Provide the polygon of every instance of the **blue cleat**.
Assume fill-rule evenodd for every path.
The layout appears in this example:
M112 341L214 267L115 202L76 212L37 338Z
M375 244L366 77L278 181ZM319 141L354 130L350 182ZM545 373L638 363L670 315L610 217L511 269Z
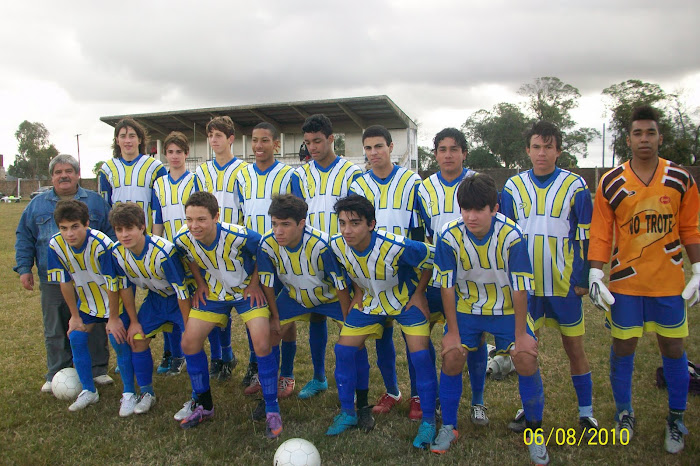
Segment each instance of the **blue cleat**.
M426 449L430 447L435 438L436 434L436 426L427 422L423 421L419 426L418 433L413 442L413 447L421 449Z
M298 398L303 399L307 399L317 395L322 392L328 390L328 384L327 379L322 382L315 379L312 379L302 388L298 395Z
M331 436L338 435L350 428L356 427L358 420L356 415L350 415L344 412L342 412L334 417L332 425L327 429L326 435Z
M158 373L156 374L164 374L168 372L170 370L172 362L172 357L170 352L169 352L164 353L164 354L160 364L157 368L156 372Z

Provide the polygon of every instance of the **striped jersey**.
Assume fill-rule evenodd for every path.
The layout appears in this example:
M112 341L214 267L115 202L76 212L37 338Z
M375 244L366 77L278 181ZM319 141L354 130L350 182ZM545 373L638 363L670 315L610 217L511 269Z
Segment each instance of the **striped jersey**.
M189 171L186 171L178 180L173 180L170 174L157 179L154 185L152 199L151 203L154 214L154 224L163 224L165 238L170 242L174 241L175 235L185 222L185 205L191 194L202 189L197 177Z
M59 232L49 240L48 263L48 279L53 282L66 283L73 281L78 295L78 309L84 313L96 317L109 318L109 302L107 292L110 287L109 282L115 274L111 257L113 242L109 237L100 231L88 228L85 243L79 248L74 248L67 244Z
M466 227L463 219L457 219L445 225L438 238L436 248L433 278L436 286L446 288L455 287L457 294L457 311L469 314L488 315L514 315L512 292L521 290L530 291L533 287L534 280L526 243L518 226L502 214L498 213L493 217L490 231L481 239L477 239Z
M293 182L293 193L307 202L308 206L307 223L317 229L332 235L339 233L338 217L334 210L335 202L339 199L347 196L351 182L362 173L361 169L344 158L338 156L327 168L320 167L314 160L295 169L299 179Z
M515 221L521 229L527 242L535 280L535 286L531 293L537 296L575 296L574 286L587 280L588 269L585 256L589 234L592 210L592 203L589 189L582 176L557 168L544 183L538 179L531 170L516 175L507 180L501 196L501 213Z
M292 248L280 246L277 242L272 231L268 231L261 240L258 251L258 268L261 283L266 286L273 287L277 277L289 292L289 296L305 307L309 309L319 305L338 301L336 290L346 288L343 272L329 245L329 236L325 233L306 225L299 244Z
M250 281L250 276L255 268L255 261L260 235L254 231L238 225L218 222L216 238L211 245L205 245L194 238L185 224L179 231L175 242L181 253L190 262L195 262L200 268L209 289L208 299L214 301L237 301L243 299L243 291Z
M672 162L659 157L656 171L648 185L639 180L628 161L609 171L601 179L596 191L590 234L589 260L607 262L611 260L609 290L622 294L640 296L679 296L684 288L685 280L681 246L700 243L700 234L698 230L698 212L700 207L697 185L688 171Z
M421 225L417 199L417 193L421 180L417 174L401 166L394 165L391 174L384 179L377 177L372 170L364 173L351 184L350 191L368 199L375 206L376 226L377 230L384 230L397 235L409 236L411 230Z
M155 158L141 153L137 158L129 162L120 157L110 159L102 164L98 178L98 190L111 206L121 202L135 202L143 208L146 216L146 226L149 233L153 224L151 206L152 192L153 186L157 178L167 175L167 171L161 162Z
M248 164L244 161L235 157L223 166L219 166L215 159L202 163L196 170L196 175L200 184L201 190L209 192L215 195L219 205L220 215L220 221L226 223L238 223L241 221L239 201L235 191L235 187L238 171Z
M461 181L466 177L475 175L476 172L465 167L462 172L456 179L449 182L445 180L440 172L435 173L422 181L418 189L418 205L421 218L426 229L426 236L433 238L434 245L437 240L437 235L441 230L444 225L450 221L460 218L461 212L457 199L457 189Z
M238 171L236 189L242 212L244 225L262 235L272 228L271 221L268 210L274 195L292 193L292 179L297 177L293 168L276 160L266 171L260 171L257 164L248 164Z
M399 314L414 292L419 279L417 269L431 269L433 261L433 248L425 243L415 241L381 230L373 230L369 246L363 251L357 251L346 243L341 234L331 238L331 248L350 278L363 290L363 312L367 314L382 315L395 315Z
M173 243L163 238L146 234L144 248L138 256L118 242L114 244L112 254L115 264L116 282L119 289L125 289L133 284L164 297L175 295L181 300L189 298L189 293L185 283L185 273L181 259Z

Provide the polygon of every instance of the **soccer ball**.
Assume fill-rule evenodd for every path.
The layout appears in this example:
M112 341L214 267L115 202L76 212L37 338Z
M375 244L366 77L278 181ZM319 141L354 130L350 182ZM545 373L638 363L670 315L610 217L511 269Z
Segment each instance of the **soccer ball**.
M298 438L292 438L282 443L277 450L274 457L274 466L321 466L321 461L320 454L314 445L310 442L304 439Z
M74 400L82 390L82 386L76 369L71 367L72 368L65 368L56 373L53 378L51 384L52 391L55 397L61 400Z

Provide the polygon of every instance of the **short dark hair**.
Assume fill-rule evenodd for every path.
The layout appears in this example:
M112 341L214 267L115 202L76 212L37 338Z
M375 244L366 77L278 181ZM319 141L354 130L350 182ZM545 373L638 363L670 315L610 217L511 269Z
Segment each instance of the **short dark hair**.
M109 215L109 220L112 226L115 230L119 227L129 228L134 227L145 227L145 213L141 206L133 202L117 203L112 209Z
M277 195L273 197L267 214L280 220L292 218L297 224L302 220L306 218L308 210L308 205L303 199L291 194L286 194L282 195Z
M274 141L278 141L280 138L280 133L278 129L272 124L268 122L260 122L253 128L253 132L256 129L264 129L269 131L272 137L273 142Z
M368 225L372 222L376 220L375 215L375 209L373 204L364 197L357 194L351 194L346 197L340 199L335 203L334 208L335 212L339 215L342 211L356 213L361 218L365 218Z
M221 131L228 138L235 135L235 129L234 124L232 120L229 116L218 116L213 118L207 123L206 128L206 132L208 135L211 131L216 130Z
M457 197L458 203L461 209L468 210L474 209L481 210L488 205L493 211L498 201L498 191L494 179L488 175L484 174L475 174L474 176L466 177L460 184L457 191Z
M545 143L549 143L554 138L557 152L562 150L562 134L556 125L550 122L542 120L535 122L529 130L525 134L526 147L529 149L532 137L536 135L540 136Z
M185 205L185 210L191 206L203 207L207 209L211 214L212 218L216 216L219 212L219 207L218 202L216 198L212 193L205 191L197 191L199 192L192 193L189 198Z
M331 121L326 115L322 114L314 114L307 118L304 123L302 127L302 133L311 133L320 132L324 134L327 138L333 134L333 129Z
M658 111L649 105L635 107L632 113L628 127L628 132L630 132L634 121L643 120L650 120L656 123L657 130L661 129L659 123L660 116Z
M57 225L63 221L69 221L71 222L78 221L83 225L87 225L89 220L89 214L88 205L78 200L72 199L70 200L60 200L56 205L53 215Z
M166 151L169 145L174 144L184 151L187 154L189 154L189 142L186 136L182 133L178 131L173 131L166 137L163 143L163 150Z
M446 138L450 138L454 139L455 143L464 151L468 151L468 145L464 133L458 129L452 127L448 127L443 129L436 134L433 140L434 151L437 151L440 142Z
M122 157L121 150L117 142L117 137L122 128L131 128L136 132L138 137L141 141L139 145L139 154L146 154L146 147L148 140L148 134L145 128L135 120L131 118L124 118L115 125L114 134L114 139L112 145L114 159Z
M366 139L372 137L384 137L387 146L392 143L392 138L390 132L384 126L380 125L372 125L365 129L362 135L362 140L363 144Z

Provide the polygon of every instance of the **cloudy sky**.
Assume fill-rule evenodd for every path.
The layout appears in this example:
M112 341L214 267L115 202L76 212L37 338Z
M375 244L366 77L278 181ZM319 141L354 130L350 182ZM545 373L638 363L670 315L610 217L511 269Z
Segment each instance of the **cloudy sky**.
M690 108L700 107L700 27L700 3L695 0L658 1L596 0L561 1L383 0L346 2L273 0L261 1L128 1L114 2L37 0L30 2L4 2L0 10L0 151L5 157L5 168L12 162L18 146L13 134L23 120L44 123L51 133L51 140L61 152L76 154L76 134L80 133L80 150L83 170L88 174L96 162L110 157L111 127L99 121L99 116L207 107L386 94L413 119L420 122L419 143L426 144L441 127L461 125L472 112L505 101L518 102L517 88L539 76L555 76L578 88L583 96L574 115L579 124L601 128L605 120L601 89L631 78L658 83L667 91L683 89ZM601 142L590 147L591 156L580 165L600 165Z

